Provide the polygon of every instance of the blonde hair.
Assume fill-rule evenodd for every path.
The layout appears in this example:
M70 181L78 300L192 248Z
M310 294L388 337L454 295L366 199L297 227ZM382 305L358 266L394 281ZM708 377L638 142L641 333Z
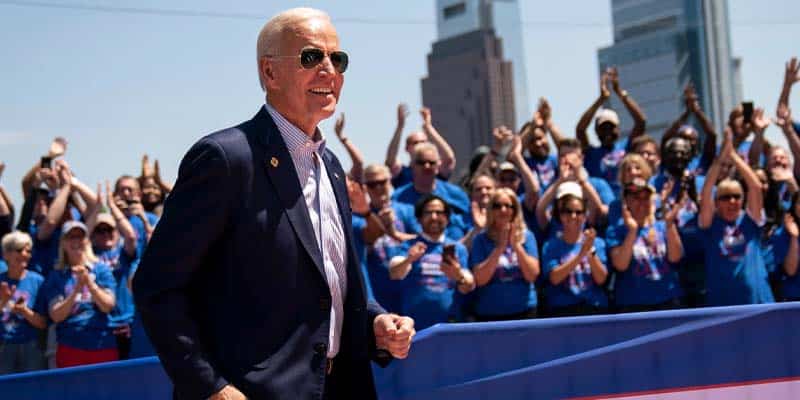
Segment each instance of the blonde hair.
M516 239L518 243L523 243L525 239L525 232L527 228L523 218L521 207L516 195L510 188L496 188L493 192L490 199L489 206L490 210L487 214L487 234L493 241L498 242L499 234L494 224L494 210L491 210L492 206L497 203L500 197L504 196L509 198L514 208L514 215L512 216L511 223L513 227L513 240Z
M66 239L67 232L63 232L63 233L59 241L58 256L57 263L53 266L54 270L62 270L68 267L68 261L66 253L64 247L64 243ZM89 238L87 233L84 238L85 244L84 253L85 251L86 260L90 263L95 263L99 260L93 251L91 242Z
M633 164L637 165L644 175L644 180L647 181L651 178L653 173L652 169L647 161L640 154L630 153L625 156L621 162L619 166L618 178L618 182L622 184L627 183L623 181L623 176L629 164Z
M281 44L285 34L290 33L295 33L299 31L298 26L301 22L311 19L316 18L324 19L330 21L329 15L323 11L312 8L301 7L286 10L274 16L265 23L258 35L256 48L257 56L257 67L259 71L259 79L262 89L266 89L260 70L260 60L265 56L269 54L278 54L282 51Z
M391 176L390 170L387 166L383 164L379 164L375 163L376 164L370 164L365 167L363 173L364 177L368 174L375 174L382 173Z
M20 231L14 231L7 234L2 237L2 245L1 243L3 253L9 253L16 250L24 248L26 246L32 246L33 244L30 235L24 232Z
M412 154L412 162L416 162L423 153L427 151L432 151L436 155L436 159L440 161L440 156L437 147L433 144L429 142L422 142L414 146Z

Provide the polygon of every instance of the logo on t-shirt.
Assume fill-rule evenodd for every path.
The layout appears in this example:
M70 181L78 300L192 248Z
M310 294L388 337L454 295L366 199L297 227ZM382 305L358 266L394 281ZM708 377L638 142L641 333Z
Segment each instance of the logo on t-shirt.
M602 157L600 164L601 171L605 179L609 182L613 182L617 179L616 175L618 167L625 155L625 149L614 149Z
M545 162L536 164L536 169L538 177L542 186L544 187L549 186L555 177L555 170L553 166L550 162Z
M666 241L663 233L653 227L646 230L645 235L639 235L634 243L633 250L633 272L635 276L641 277L655 281L661 280L662 276L668 271L668 266L664 260L666 253Z
M720 252L721 255L733 261L737 261L742 258L744 251L744 247L741 246L746 242L744 234L738 224L733 226L725 226L722 239L719 244Z
M498 265L494 273L493 278L502 283L512 282L523 278L521 271L518 266L518 259L516 254L511 246L507 246L507 247L498 260Z
M30 293L22 289L16 289L9 300L6 304L2 305L2 309L0 313L0 322L2 322L5 332L9 332L14 331L24 320L25 318L12 312L14 305L19 302L28 303L28 301L31 297Z
M567 280L566 281L571 292L575 295L577 295L585 291L593 284L591 276L591 269L587 257L583 257L575 268L571 271ZM562 256L559 263L562 265L574 257L579 252L578 248Z
M446 291L449 287L447 278L440 266L441 264L442 258L441 254L435 253L424 254L420 259L420 271L421 277L419 284L426 287L427 290L438 293Z

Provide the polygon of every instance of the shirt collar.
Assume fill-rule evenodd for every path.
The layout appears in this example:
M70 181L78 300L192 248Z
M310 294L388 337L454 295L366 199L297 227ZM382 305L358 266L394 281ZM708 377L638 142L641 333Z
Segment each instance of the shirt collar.
M431 243L444 243L445 239L445 234L443 233L437 238L433 238L423 232L420 232L420 236L425 240Z
M324 152L326 143L324 136L318 126L314 134L313 140L300 129L290 122L266 101L264 107L274 120L290 154L294 154L305 149L320 153Z

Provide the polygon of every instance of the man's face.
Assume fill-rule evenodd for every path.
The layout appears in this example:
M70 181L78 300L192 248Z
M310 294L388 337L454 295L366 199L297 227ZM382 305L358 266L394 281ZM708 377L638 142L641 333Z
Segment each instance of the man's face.
M520 178L518 174L514 171L510 170L501 170L497 176L498 187L503 188L508 188L515 192L516 192L519 186L520 182Z
M391 185L389 175L383 171L376 171L378 172L366 173L365 176L365 182L372 206L383 206L388 202L391 190Z
M406 140L406 150L409 155L413 154L414 147L418 144L427 142L427 138L423 132L416 131L411 133Z
M611 122L604 122L601 124L596 126L596 131L599 140L604 147L609 147L616 142L620 135L618 126Z
M691 157L691 147L689 142L683 139L679 139L675 140L672 140L667 143L664 162L666 167L673 175L682 173L687 167Z
M699 144L699 137L698 132L694 129L689 127L685 127L677 132L677 137L681 138L685 140L689 143L692 156L696 151Z
M583 157L582 153L578 150L566 152L561 155L559 162L561 163L565 163L571 166L575 171L580 170L583 166Z
M434 179L439 172L440 161L435 151L431 150L426 150L419 154L412 167L412 174L415 179Z
M653 171L657 170L661 160L656 147L654 143L647 142L642 144L636 149L635 153L641 155L648 163Z
M443 233L449 221L448 217L445 213L445 205L439 200L432 200L425 205L420 219L420 223L422 226L423 232L432 237L437 237Z
M283 36L280 45L280 57L265 57L260 60L260 74L265 77L264 81L267 88L269 103L291 122L302 129L313 129L320 121L329 117L334 113L344 81L344 76L333 67L329 56L331 52L340 50L338 37L335 29L329 21L323 18L311 17L300 23L290 32ZM308 48L321 49L326 55L321 63L308 69L304 68L300 62L301 51Z
M739 184L730 181L726 181L726 184L718 186L715 200L717 211L722 219L730 222L737 219L742 209L744 198L743 190Z
M116 189L115 194L123 200L127 202L130 202L140 198L141 196L140 190L138 182L134 179L123 179L118 182Z
M160 186L156 183L154 178L149 177L142 180L142 202L146 204L157 204L161 201L162 197L162 192Z
M116 231L116 229L109 225L104 223L99 223L92 232L91 240L94 247L104 250L112 249L118 241L118 237Z
M547 156L550 152L549 145L545 131L538 127L533 130L531 142L530 143L528 149L532 156L542 158Z
M768 159L767 164L769 170L772 170L774 168L789 168L790 164L789 156L784 149L779 147L775 147L771 152Z
M492 192L495 186L494 181L487 176L481 176L476 179L473 183L471 190L471 201L476 202L479 206L484 208L488 206Z

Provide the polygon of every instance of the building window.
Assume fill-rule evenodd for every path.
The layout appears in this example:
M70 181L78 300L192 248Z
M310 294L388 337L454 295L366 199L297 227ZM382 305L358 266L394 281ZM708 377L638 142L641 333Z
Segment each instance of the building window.
M466 13L466 5L463 1L459 3L455 4L444 8L443 13L445 19L447 19Z

